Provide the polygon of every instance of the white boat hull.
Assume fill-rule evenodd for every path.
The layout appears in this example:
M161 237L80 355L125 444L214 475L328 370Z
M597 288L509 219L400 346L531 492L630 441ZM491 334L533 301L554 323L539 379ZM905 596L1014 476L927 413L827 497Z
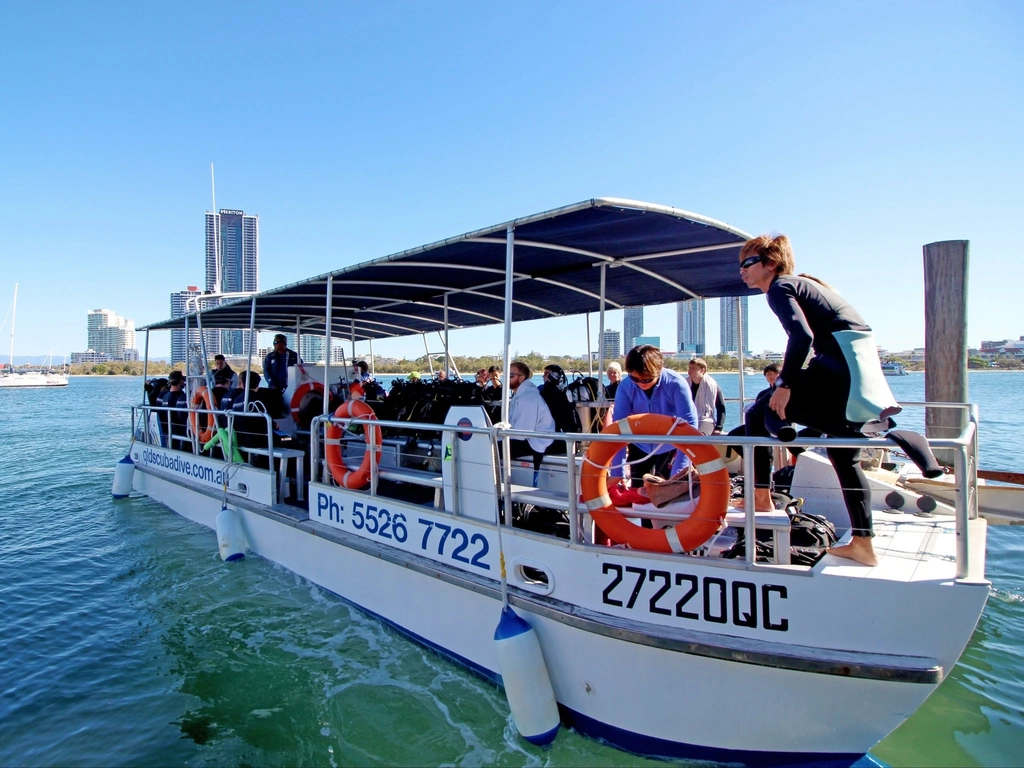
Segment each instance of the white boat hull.
M0 375L0 388L54 387L68 386L68 376L60 374L33 373L28 373Z
M696 558L570 546L565 541L506 529L503 537L514 606L537 631L564 720L584 733L637 753L752 763L851 762L890 732L922 703L962 653L988 594L987 582L957 583L950 577L901 584L862 577L865 570L828 557L809 574L805 569L750 569L731 561L708 565ZM240 498L231 498L250 550L284 566L491 679L499 679L492 635L501 609L496 573L498 548L495 527L421 506L386 500L391 516L404 513L408 534L403 546L352 528L352 513L371 496L313 483L310 520L296 520ZM221 503L218 491L182 479L181 473L139 465L134 487L188 518L214 529ZM453 561L451 543L435 553L439 538L423 534L435 521L460 528L477 544L464 552L467 559L483 550L476 533L486 539L485 569ZM531 587L516 576L516 561L542 565L551 575L550 589ZM256 483L267 474L244 466L232 482ZM684 601L689 584L702 585L691 602ZM629 580L612 588L617 572ZM660 584L671 587L661 598L655 594ZM192 464L220 463L196 458Z
M1024 487L1003 486L984 484L979 481L977 488L979 513L986 515L993 522L1013 524L1024 524ZM948 505L955 504L956 487L950 482L934 481L926 479L908 479L903 484L906 488L920 494L930 496Z

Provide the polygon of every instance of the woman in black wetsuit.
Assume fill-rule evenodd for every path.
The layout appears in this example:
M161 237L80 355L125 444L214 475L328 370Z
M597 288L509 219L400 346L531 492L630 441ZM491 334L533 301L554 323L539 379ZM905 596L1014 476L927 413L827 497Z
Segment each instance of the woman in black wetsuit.
M747 286L765 292L769 306L779 319L789 337L782 370L771 397L759 399L746 417L747 435L766 436L770 433L764 422L782 419L801 424L833 437L863 436L863 423L849 421L847 404L851 394L851 371L844 350L834 334L844 331L867 332L871 330L852 306L828 285L807 276L796 276L793 252L788 237L762 235L746 242L740 253L740 275ZM873 535L870 508L870 485L859 464L859 449L830 448L827 454L837 474L851 522L853 539L850 544L829 550L831 554L849 558L866 565L878 564L871 540ZM756 449L755 454L755 504L758 509L770 508L771 455L767 449ZM892 407L876 412L879 424L900 410L892 399ZM777 430L780 437L792 439L792 427ZM805 369L802 364L813 348L813 356Z

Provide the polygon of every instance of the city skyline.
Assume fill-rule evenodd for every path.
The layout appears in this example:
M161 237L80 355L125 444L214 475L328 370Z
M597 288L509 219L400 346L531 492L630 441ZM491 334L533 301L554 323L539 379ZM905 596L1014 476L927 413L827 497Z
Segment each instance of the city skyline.
M471 13L454 6L333 5L280 12L266 5L246 10L245 45L224 45L223 30L237 27L238 12L221 6L169 18L154 6L99 13L85 4L63 6L56 36L52 11L35 3L11 6L4 23L13 44L2 49L5 108L18 118L0 122L5 184L0 191L0 256L12 283L20 282L18 347L28 353L80 349L82 314L95 307L113 307L140 327L166 318L168 295L190 284L205 289L205 238L196 221L210 206L210 161L217 162L217 200L260 215L260 287L277 286L600 195L643 200L705 215L750 233L785 232L794 244L798 269L834 284L891 350L924 344L922 245L940 240L970 240L969 343L1022 335L1011 273L1024 163L1017 132L1024 116L1024 51L1013 33L1024 25L1021 3L883 5L865 4L695 6L681 14L675 6L565 5L483 8ZM586 351L585 318L514 328L512 346L552 354ZM749 302L750 349L782 349L785 333L760 296ZM674 345L677 308L646 308L644 331ZM501 330L454 332L453 352L497 349L502 345ZM373 344L378 354L414 357L423 343L416 337ZM707 304L706 354L716 353L719 312ZM516 36L515 50L484 44L498 27ZM167 357L171 335L152 333L151 354ZM782 35L788 40L765 61L762 41ZM524 106L508 115L498 94L516 98ZM768 115L751 131L751 105ZM604 326L622 328L620 315L608 312ZM591 317L591 346L596 347L598 321Z

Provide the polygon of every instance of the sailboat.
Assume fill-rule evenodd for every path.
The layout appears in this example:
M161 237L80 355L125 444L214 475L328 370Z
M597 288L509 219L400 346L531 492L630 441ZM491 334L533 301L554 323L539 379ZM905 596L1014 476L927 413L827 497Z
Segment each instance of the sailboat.
M31 387L60 387L67 386L69 382L66 370L54 371L49 367L45 370L17 371L14 367L14 351L15 325L18 286L16 282L11 312L11 335L9 364L6 369L0 372L0 388Z

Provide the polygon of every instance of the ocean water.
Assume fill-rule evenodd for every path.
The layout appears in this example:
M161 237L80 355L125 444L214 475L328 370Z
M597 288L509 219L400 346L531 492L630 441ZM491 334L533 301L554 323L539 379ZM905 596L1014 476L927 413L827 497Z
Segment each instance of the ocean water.
M128 446L129 404L141 398L140 379L78 376L63 390L0 391L0 730L0 765L251 765L462 765L627 766L646 761L564 730L550 749L535 748L516 737L503 693L455 664L415 644L327 592L258 557L227 565L218 558L214 534L143 497L117 501L109 497L113 468ZM896 766L1020 765L1024 749L1024 527L994 527L989 530L987 569L994 590L966 654L938 690L914 716L872 751L877 758ZM986 372L970 377L971 400L981 404L981 466L1024 471L1020 394L1024 389L1024 373ZM923 374L890 380L901 400L923 399ZM735 393L735 376L718 376L728 396ZM909 413L901 425L915 426Z

